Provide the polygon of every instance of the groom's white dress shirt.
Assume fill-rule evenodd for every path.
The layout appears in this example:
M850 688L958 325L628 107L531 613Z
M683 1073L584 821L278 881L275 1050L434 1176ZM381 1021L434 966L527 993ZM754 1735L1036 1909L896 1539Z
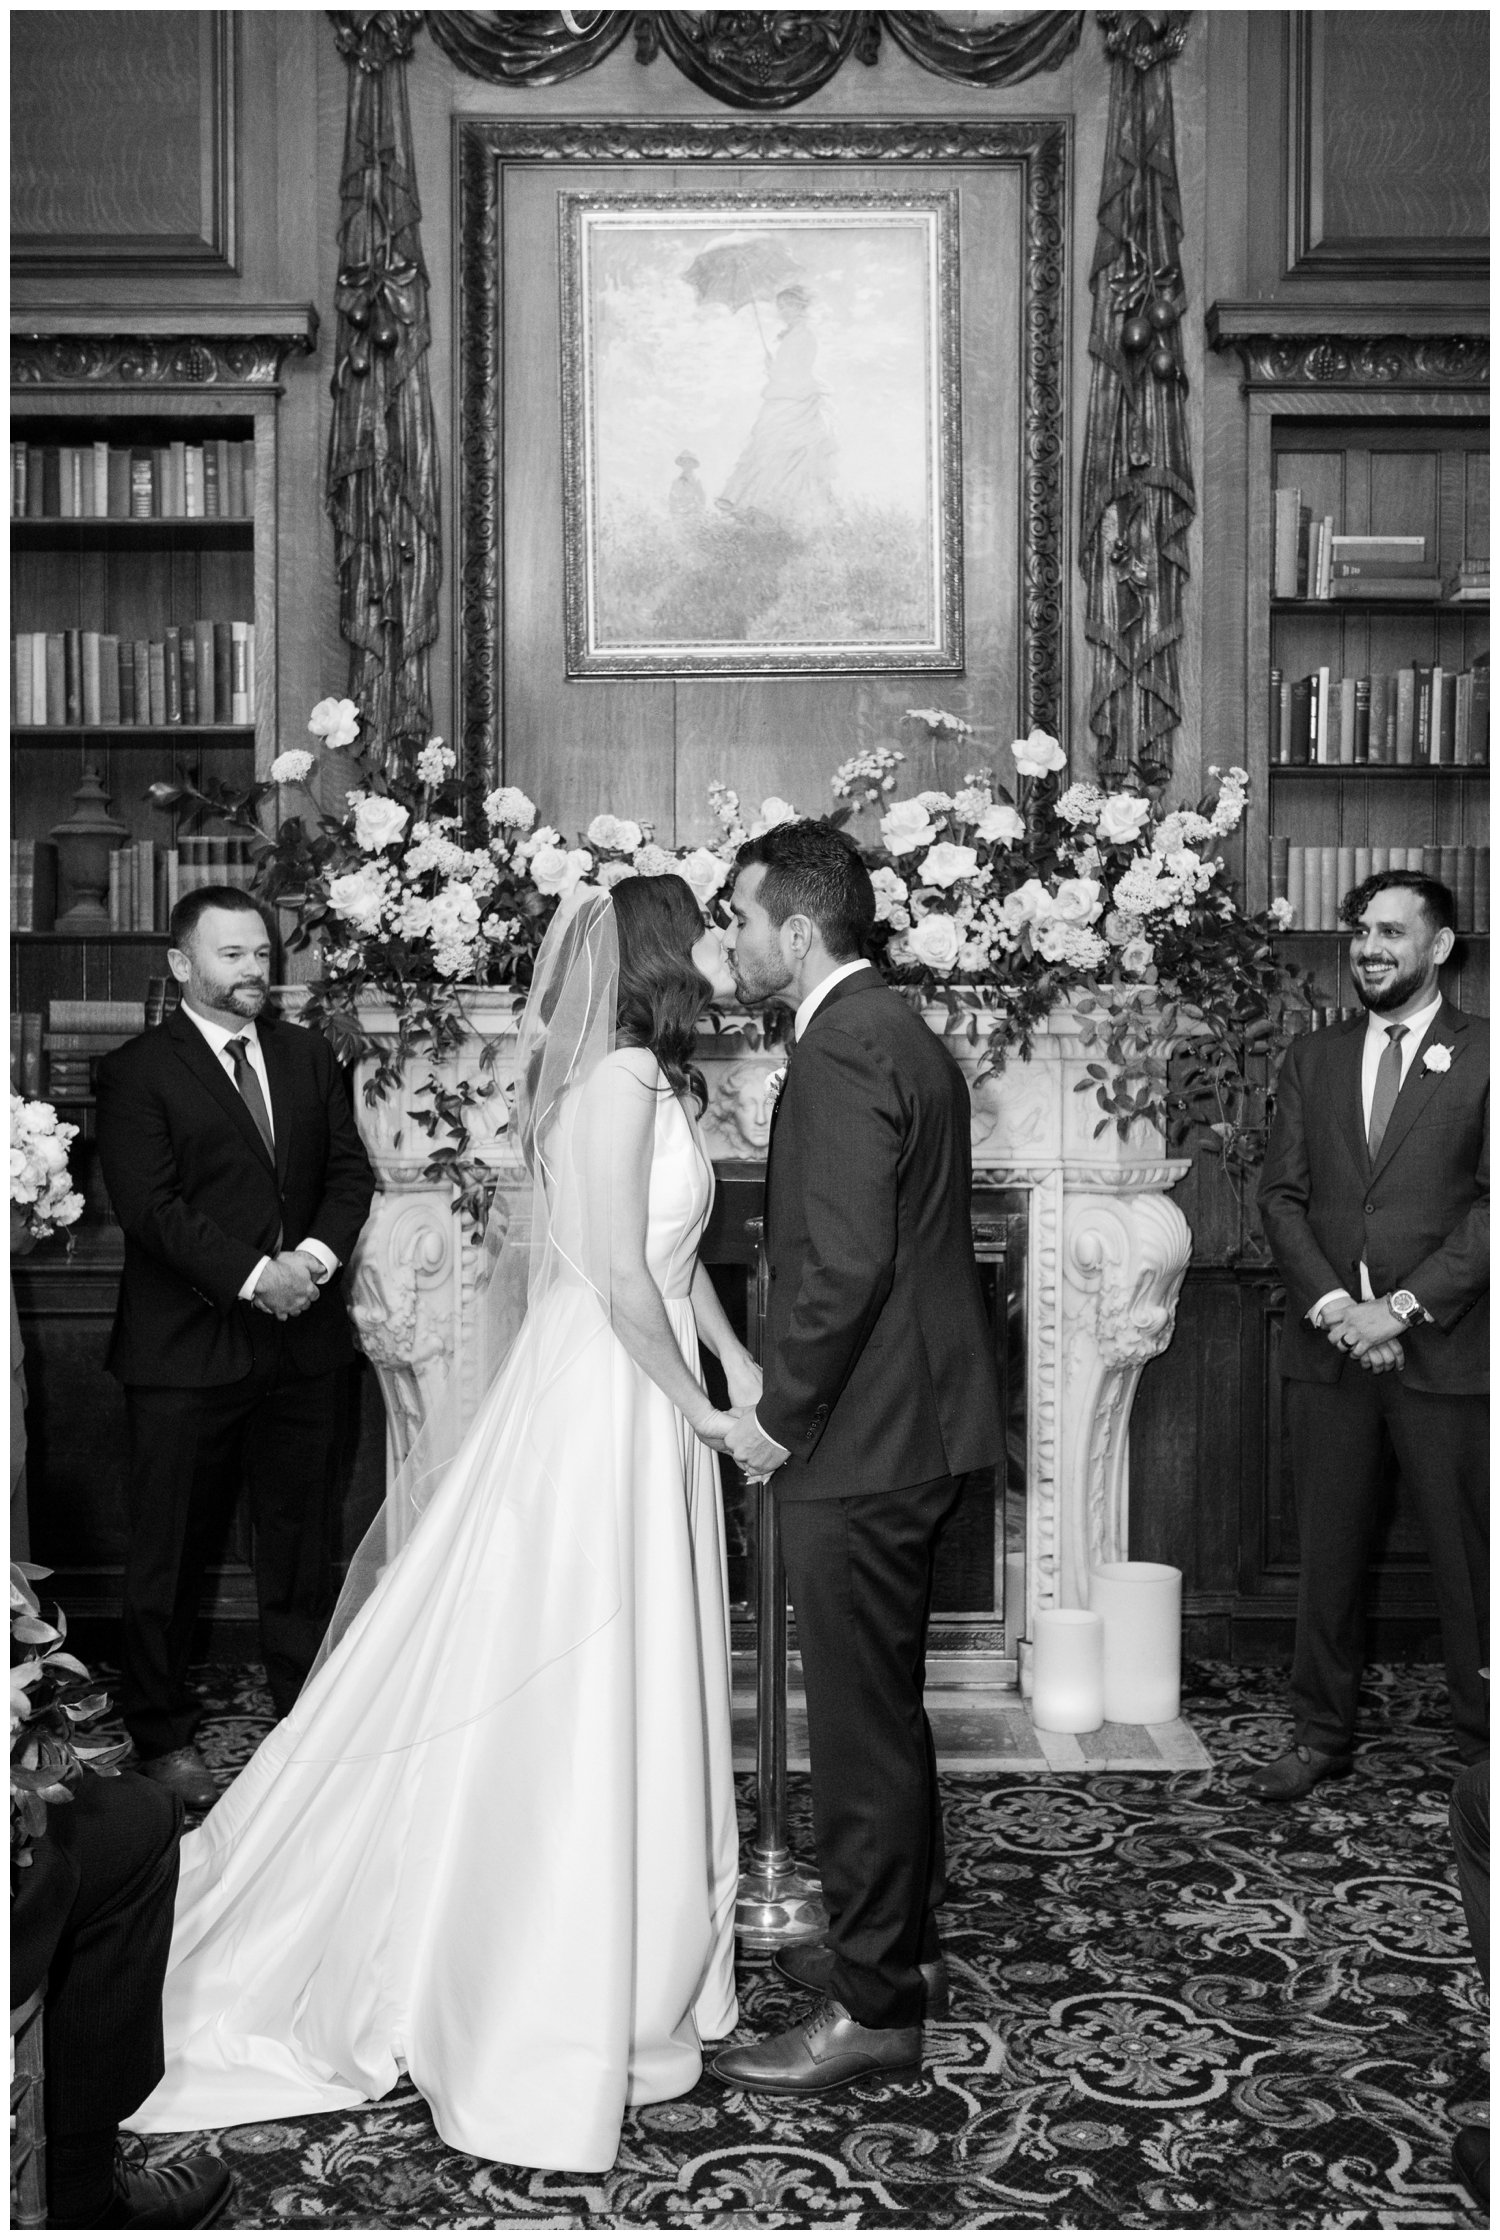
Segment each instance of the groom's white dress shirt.
M253 1020L228 1029L198 1013L186 1000L179 1008L200 1032L239 1095L233 1058L229 1055L228 1044L243 1037L248 1061L259 1082L275 1141L275 1117L264 1057ZM311 1257L323 1271L317 1278L320 1287L336 1273L340 1262L327 1246L315 1238L306 1238L295 1249ZM264 1269L271 1264L271 1255L261 1256L239 1291L240 1300L251 1301Z

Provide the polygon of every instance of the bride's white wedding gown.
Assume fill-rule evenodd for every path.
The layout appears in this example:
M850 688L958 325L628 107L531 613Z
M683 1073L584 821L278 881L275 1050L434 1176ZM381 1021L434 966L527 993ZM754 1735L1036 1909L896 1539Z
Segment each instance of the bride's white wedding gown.
M625 2107L685 2094L701 2075L700 2041L734 2029L733 1922L738 1854L731 1760L727 1599L716 1460L614 1336L597 1296L583 1282L562 1281L531 1312L453 1467L341 1643L200 1829L186 1836L165 2005L166 2076L127 2127L177 2133L352 2106L384 2095L406 2070L448 2143L478 2156L534 2167L600 2172L614 2164ZM713 1191L712 1167L681 1104L663 1093L656 1116L648 1204L648 1263L689 1366L699 1359L688 1290Z

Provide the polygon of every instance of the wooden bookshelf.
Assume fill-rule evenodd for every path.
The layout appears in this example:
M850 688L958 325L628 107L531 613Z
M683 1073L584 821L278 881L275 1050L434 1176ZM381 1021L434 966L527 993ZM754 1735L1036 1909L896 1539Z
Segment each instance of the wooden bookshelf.
M241 787L266 772L277 751L277 418L284 358L312 347L317 317L309 307L276 306L253 313L154 313L131 332L72 308L50 319L33 312L12 320L12 442L37 458L53 447L104 445L137 454L224 442L248 445L234 487L245 511L189 515L177 508L177 479L159 485L157 501L174 509L148 515L35 513L12 460L10 641L29 633L99 632L150 643L201 620L254 625L253 722L13 722L11 737L12 836L39 842L68 817L84 771L97 770L113 815L133 841L175 846L179 823L146 798L149 784L181 774ZM12 930L11 1013L46 1014L53 999L145 1000L148 980L165 972L165 926L79 934L43 921ZM92 1213L97 1195L84 1175Z
M1489 600L1425 596L1327 598L1275 596L1275 493L1296 487L1315 520L1332 518L1336 535L1422 537L1441 580L1449 580L1462 561L1488 557L1487 348L1482 319L1455 313L1437 333L1426 319L1401 334L1399 319L1325 308L1220 303L1209 314L1209 341L1241 358L1247 410L1246 733L1251 786L1244 869L1247 900L1257 909L1269 901L1272 836L1302 847L1463 849L1489 847L1488 766L1480 763L1286 762L1271 758L1270 672L1298 680L1326 666L1334 679L1391 675L1418 663L1460 673L1489 658ZM1283 937L1287 960L1311 975L1320 1005L1341 1010L1358 1002L1348 972L1348 935L1302 927ZM1447 992L1468 1010L1488 1011L1488 936L1466 928L1445 977Z

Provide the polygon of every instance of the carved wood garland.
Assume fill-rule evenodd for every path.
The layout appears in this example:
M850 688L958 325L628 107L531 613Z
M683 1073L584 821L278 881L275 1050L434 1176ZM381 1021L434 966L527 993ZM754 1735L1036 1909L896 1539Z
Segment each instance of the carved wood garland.
M1089 280L1094 301L1089 348L1093 360L1082 466L1080 565L1086 586L1085 636L1094 650L1089 709L1101 777L1121 777L1134 768L1147 784L1164 782L1172 768L1172 741L1181 719L1178 659L1189 528L1196 511L1186 412L1186 382L1178 341L1186 300L1179 255L1182 227L1176 168L1169 64L1185 43L1187 18L1106 12L1098 17L1113 66L1097 243Z
M438 634L441 572L439 463L427 368L431 324L404 68L422 17L416 11L333 16L332 21L349 73L336 303L338 320L326 500L336 531L341 633L351 648L347 690L360 709L365 737L389 771L410 760L433 730L428 653Z
M519 87L558 84L597 66L633 34L637 62L647 66L663 53L695 85L733 108L778 110L802 102L830 81L852 56L868 68L877 62L883 34L921 66L949 80L987 87L1013 84L1060 64L1077 47L1083 26L1083 11L1038 11L1014 21L962 29L938 11L648 11L576 9L564 12L426 12L426 23L435 41L460 69L489 83Z

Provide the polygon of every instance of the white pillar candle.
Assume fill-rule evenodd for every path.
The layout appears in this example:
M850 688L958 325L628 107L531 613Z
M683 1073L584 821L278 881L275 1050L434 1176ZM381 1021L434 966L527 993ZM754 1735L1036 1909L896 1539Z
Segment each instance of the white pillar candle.
M1031 1709L1034 1726L1053 1732L1078 1734L1095 1731L1103 1722L1103 1624L1096 1612L1067 1609L1040 1611L1033 1622L1033 1683Z
M1112 1722L1152 1725L1176 1720L1180 1707L1181 1619L1181 1571L1173 1567L1149 1562L1124 1561L1102 1564L1090 1572L1090 1603L1103 1622L1103 1696L1105 1717Z

